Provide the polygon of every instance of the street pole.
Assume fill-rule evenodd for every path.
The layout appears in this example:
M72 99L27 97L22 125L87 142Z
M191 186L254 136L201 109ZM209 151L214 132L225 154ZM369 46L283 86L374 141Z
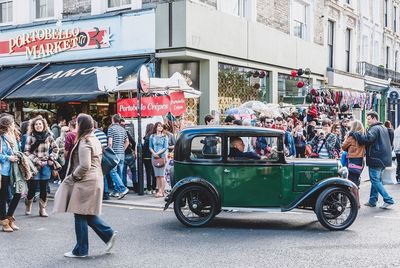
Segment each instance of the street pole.
M138 141L137 145L138 157L137 161L138 165L138 181L139 195L143 195L144 193L144 188L143 167L142 146L142 135L141 114L141 89L138 88L137 93L138 113Z
M137 161L138 167L138 179L139 195L144 195L144 188L143 167L142 144L142 136L141 113L141 98L142 92L146 93L149 91L150 83L149 72L146 66L142 65L139 70L137 74L137 93L138 115L138 141L137 145L138 157Z

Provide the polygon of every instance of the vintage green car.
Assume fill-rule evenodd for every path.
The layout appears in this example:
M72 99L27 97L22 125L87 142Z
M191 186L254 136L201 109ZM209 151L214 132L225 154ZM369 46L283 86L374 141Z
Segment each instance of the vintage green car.
M319 221L323 226L331 230L343 230L350 226L357 217L359 206L359 191L356 185L339 174L342 169L338 161L334 160L306 159L293 159L285 158L284 131L263 128L234 126L203 126L185 129L180 132L174 151L174 164L171 180L173 187L172 191L165 199L165 210L173 202L175 215L183 224L192 227L198 227L206 225L218 214L223 210L268 211L277 211L285 212L295 209L302 209L313 210L316 214Z

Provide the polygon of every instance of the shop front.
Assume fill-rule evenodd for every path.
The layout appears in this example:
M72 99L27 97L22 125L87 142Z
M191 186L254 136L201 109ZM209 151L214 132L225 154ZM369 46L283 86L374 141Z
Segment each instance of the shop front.
M64 20L61 24L47 21L24 26L0 28L1 35L0 46L0 63L3 67L0 71L0 98L8 103L8 111L14 113L18 120L25 120L37 114L44 114L49 120L61 116L67 119L81 112L89 113L99 121L105 120L116 111L116 97L108 92L103 88L99 88L97 73L98 68L107 67L114 67L116 71L115 78L116 84L132 78L142 64L148 64L154 76L155 65L153 60L155 43L155 17L154 10L143 10L139 11L130 11Z

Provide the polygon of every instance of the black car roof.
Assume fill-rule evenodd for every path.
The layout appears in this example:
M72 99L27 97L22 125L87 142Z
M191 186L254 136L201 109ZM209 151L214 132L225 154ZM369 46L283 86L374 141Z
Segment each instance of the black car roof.
M284 131L275 129L271 129L258 127L244 126L197 126L183 129L180 133L182 135L205 134L235 134L239 133L242 135L247 135L245 134L252 135L256 134L263 135L275 135L279 136L284 134Z

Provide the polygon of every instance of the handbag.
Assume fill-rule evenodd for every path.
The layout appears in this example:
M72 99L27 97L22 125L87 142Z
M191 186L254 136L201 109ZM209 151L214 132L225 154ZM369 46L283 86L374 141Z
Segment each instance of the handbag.
M152 164L156 167L159 168L164 167L166 163L166 159L162 157L157 159L153 158L152 160Z
M348 165L348 169L349 173L360 174L361 174L363 170L363 166L357 165L353 163L350 163L349 161Z
M119 159L113 149L109 147L105 147L103 151L102 162L102 170L104 175L108 174L111 170L117 166L119 162Z

